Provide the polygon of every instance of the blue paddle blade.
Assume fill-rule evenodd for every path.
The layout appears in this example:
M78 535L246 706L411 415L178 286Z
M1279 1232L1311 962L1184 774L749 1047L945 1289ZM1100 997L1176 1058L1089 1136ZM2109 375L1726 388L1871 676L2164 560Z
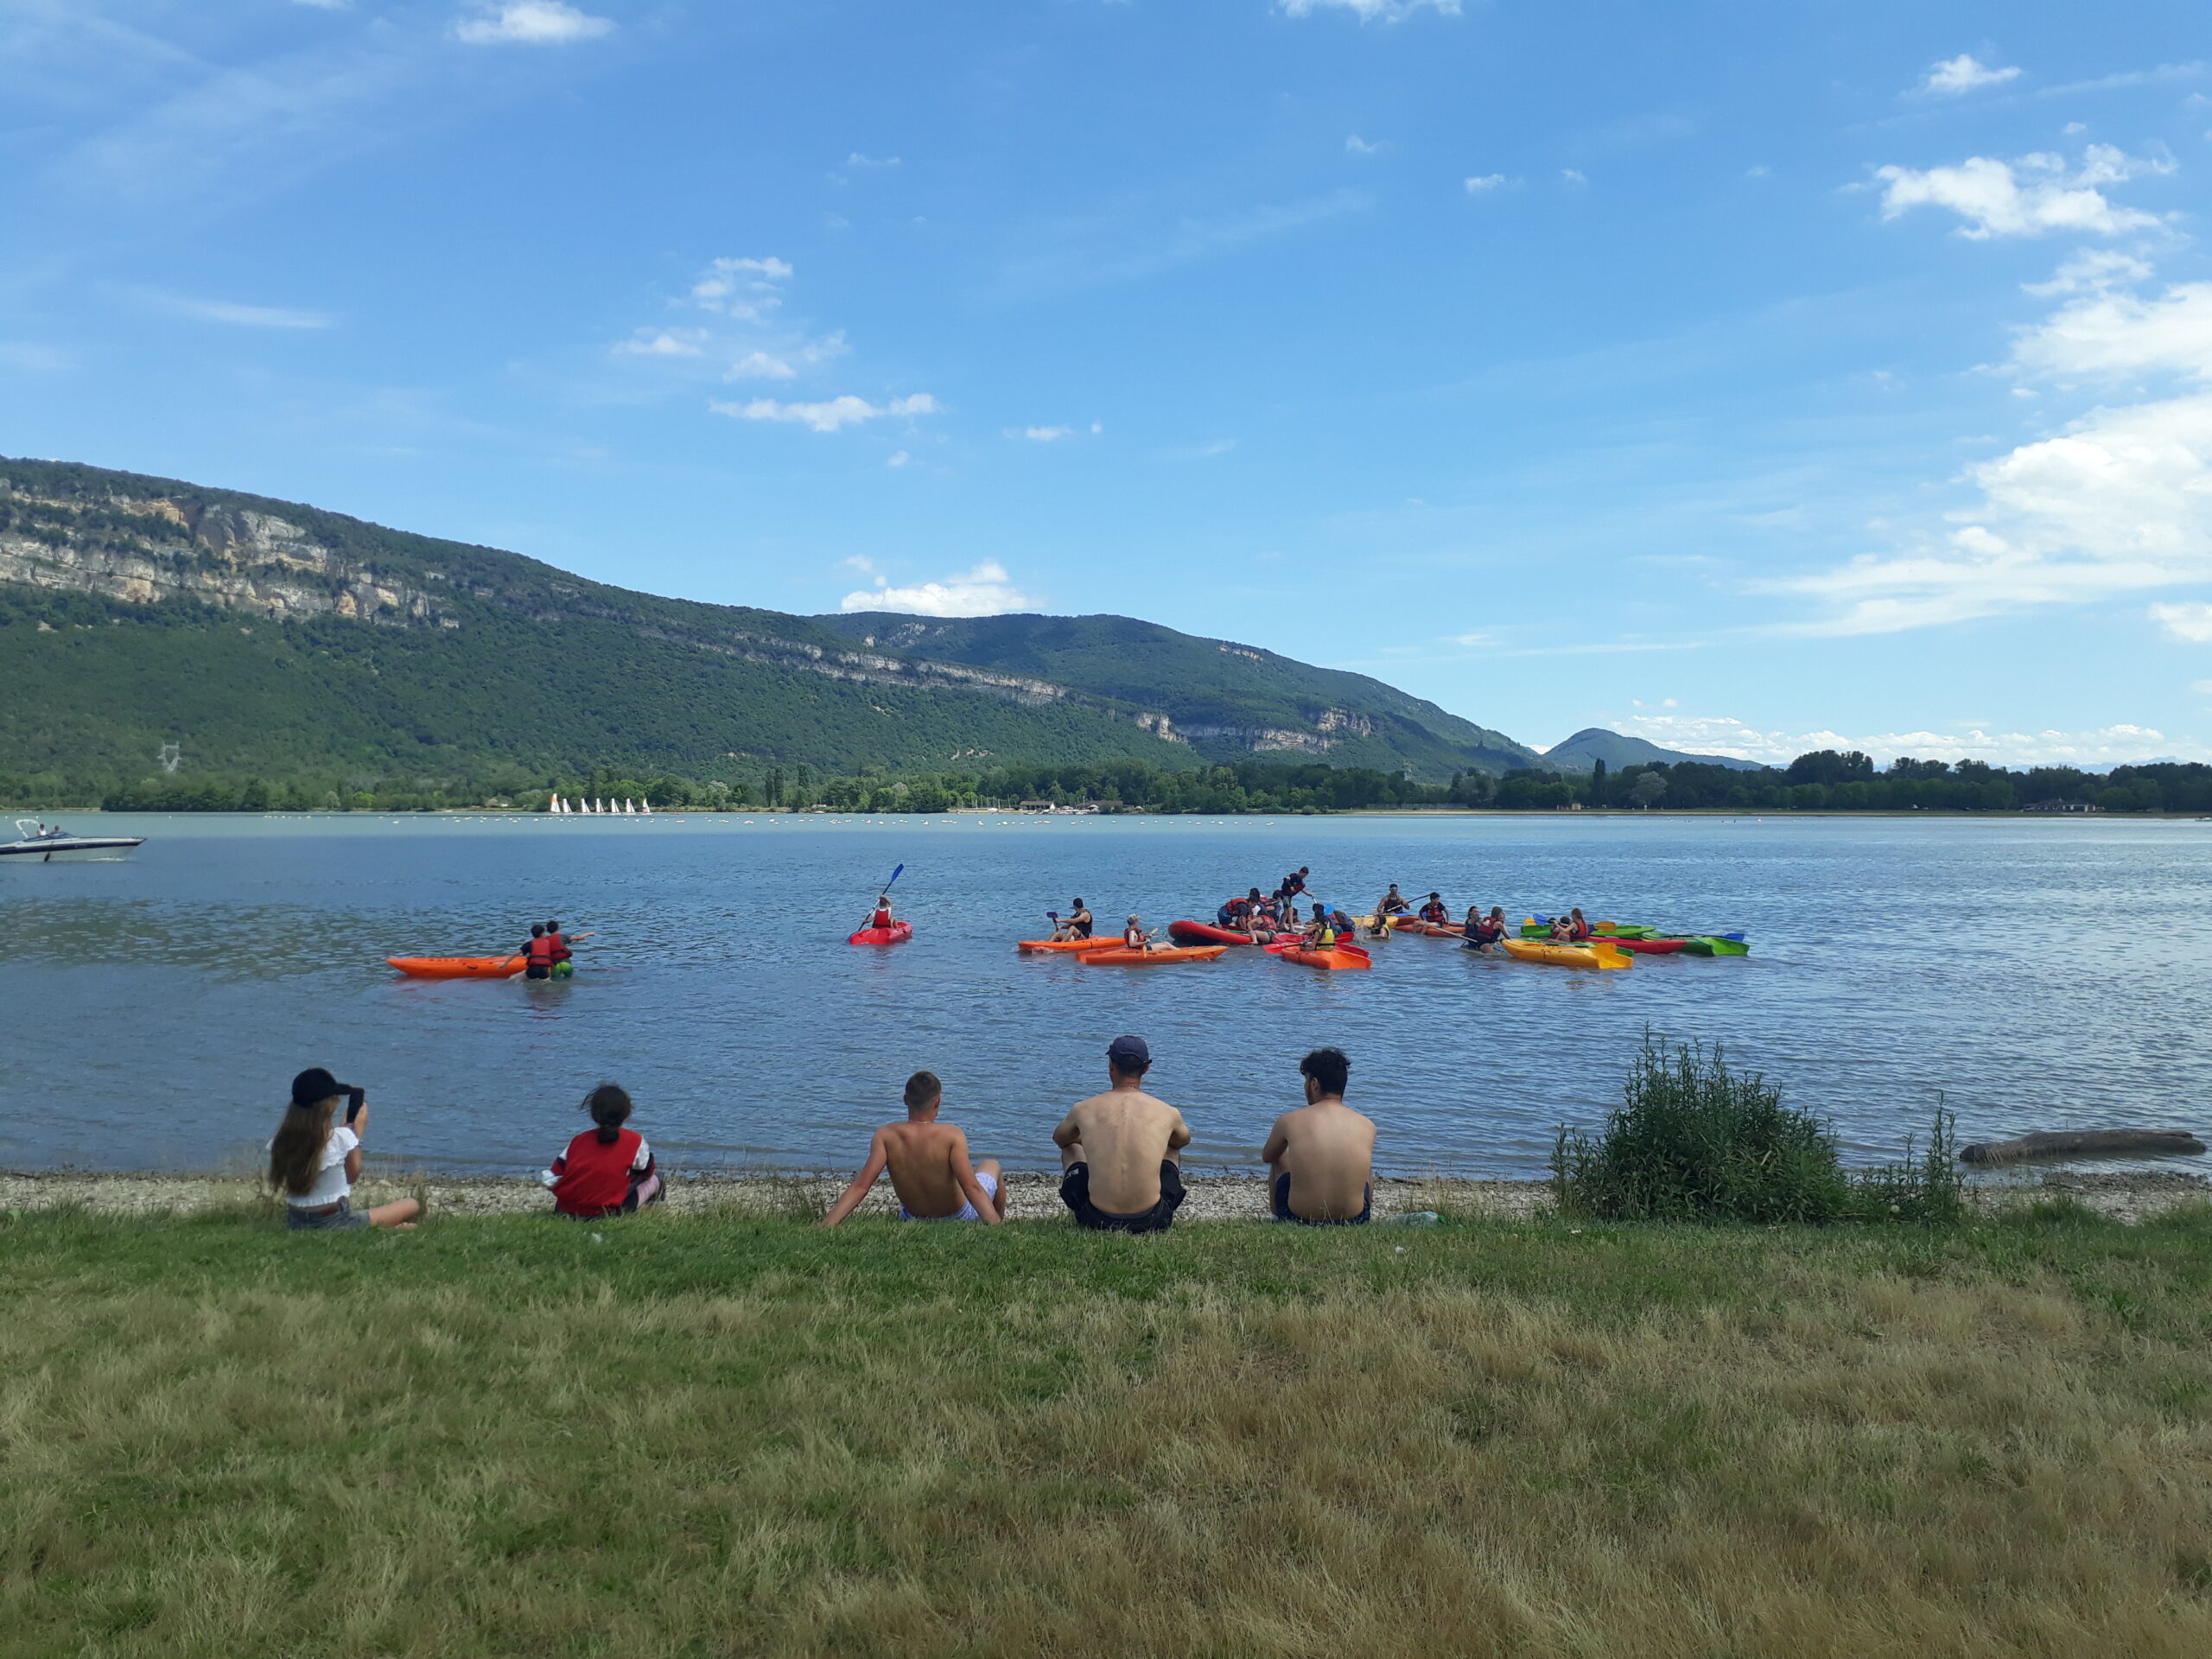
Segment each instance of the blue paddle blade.
M903 872L904 866L902 862L895 868L886 885L887 890L899 877Z

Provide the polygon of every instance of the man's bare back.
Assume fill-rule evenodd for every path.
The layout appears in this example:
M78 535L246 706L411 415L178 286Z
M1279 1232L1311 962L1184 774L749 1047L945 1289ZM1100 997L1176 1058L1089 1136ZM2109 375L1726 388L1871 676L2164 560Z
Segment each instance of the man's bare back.
M1377 1129L1371 1120L1344 1104L1342 1096L1348 1065L1339 1051L1324 1049L1302 1062L1307 1104L1279 1117L1262 1152L1270 1171L1270 1196L1277 1218L1317 1223L1365 1221L1371 1207L1372 1158Z
M823 1226L836 1225L857 1208L877 1178L887 1169L906 1219L978 1219L995 1225L1004 1218L1006 1197L996 1160L972 1166L965 1133L957 1126L936 1121L941 1098L935 1093L936 1079L921 1072L909 1084L909 1116L906 1121L887 1123L874 1133L867 1163L823 1219Z
M1192 1138L1178 1109L1143 1091L1142 1081L1150 1057L1139 1039L1122 1038L1109 1051L1110 1090L1077 1103L1052 1133L1063 1155L1062 1197L1082 1225L1149 1231L1168 1226L1183 1195L1178 1166L1179 1153Z

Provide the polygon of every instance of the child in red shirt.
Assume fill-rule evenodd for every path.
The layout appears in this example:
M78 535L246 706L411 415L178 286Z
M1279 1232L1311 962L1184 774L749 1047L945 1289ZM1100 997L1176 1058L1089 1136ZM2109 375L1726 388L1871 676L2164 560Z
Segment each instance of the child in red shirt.
M588 1096L582 1104L598 1127L577 1135L540 1179L556 1197L556 1212L575 1218L593 1219L634 1212L641 1205L661 1200L665 1192L651 1150L639 1133L624 1127L633 1108L630 1096L618 1085L604 1083Z

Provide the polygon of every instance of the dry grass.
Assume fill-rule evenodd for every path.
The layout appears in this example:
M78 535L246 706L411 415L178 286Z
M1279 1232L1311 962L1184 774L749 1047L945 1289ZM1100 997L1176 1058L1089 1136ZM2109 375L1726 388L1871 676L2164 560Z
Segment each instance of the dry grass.
M1060 1226L917 1232L865 1222L829 1236L785 1222L656 1217L590 1230L543 1222L451 1222L408 1238L283 1239L245 1217L167 1225L61 1216L0 1226L0 1651L97 1654L1373 1655L2201 1655L2212 1651L2212 1219L2199 1212L2129 1233L2061 1210L1947 1238L1484 1224L1318 1236L1224 1227L1144 1240L1084 1238Z

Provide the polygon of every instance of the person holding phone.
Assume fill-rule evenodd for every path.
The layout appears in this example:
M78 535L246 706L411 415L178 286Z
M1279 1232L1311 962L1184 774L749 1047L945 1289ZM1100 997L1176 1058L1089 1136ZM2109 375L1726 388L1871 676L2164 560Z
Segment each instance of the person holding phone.
M412 1228L421 1206L414 1198L398 1199L360 1212L352 1210L350 1188L362 1171L361 1145L367 1122L365 1090L339 1084L329 1071L316 1066L302 1071L293 1081L290 1103L270 1146L269 1182L287 1197L286 1225L289 1230L330 1230L365 1227ZM341 1096L346 1103L345 1122L334 1122Z

